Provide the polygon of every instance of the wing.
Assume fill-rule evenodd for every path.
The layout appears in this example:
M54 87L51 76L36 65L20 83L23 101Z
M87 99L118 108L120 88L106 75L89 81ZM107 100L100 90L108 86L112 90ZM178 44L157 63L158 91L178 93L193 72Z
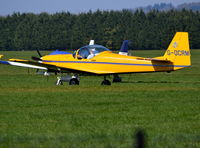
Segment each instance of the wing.
M11 61L0 61L1 64L5 64L10 65L24 67L31 68L40 69L47 70L47 68L41 65L37 64L35 63L37 62L33 62L33 64L31 61L23 60L15 60Z
M56 66L54 65L39 62L27 60L17 59L9 59L9 61L1 61L0 59L0 63L3 64L11 65L16 66L31 68L45 70L47 70L51 72L69 72L82 73L93 74L95 73L84 71L83 71L75 69L68 68Z

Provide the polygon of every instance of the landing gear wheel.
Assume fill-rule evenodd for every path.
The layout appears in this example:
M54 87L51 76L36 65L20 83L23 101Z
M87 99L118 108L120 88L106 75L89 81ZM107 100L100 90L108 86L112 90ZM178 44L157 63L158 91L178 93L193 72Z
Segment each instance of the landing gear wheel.
M101 85L111 85L111 82L110 81L105 79L105 80L102 81Z
M114 75L113 80L113 82L122 82L121 76L120 78L119 75Z
M79 80L77 78L73 78L69 81L69 85L79 85Z

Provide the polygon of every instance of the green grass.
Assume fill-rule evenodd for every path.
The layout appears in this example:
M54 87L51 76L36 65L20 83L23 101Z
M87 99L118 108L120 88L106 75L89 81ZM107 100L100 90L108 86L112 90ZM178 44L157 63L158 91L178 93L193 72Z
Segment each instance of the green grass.
M170 73L156 73L142 74L122 75L123 79L123 83L115 83L110 86L101 86L102 77L92 76L81 77L81 81L79 86L70 86L66 83L62 86L55 86L56 76L45 77L40 75L36 75L34 70L30 70L28 75L27 69L23 68L5 65L0 65L0 147L118 147L132 147L134 144L134 134L139 129L143 129L148 137L146 142L148 147L200 147L200 54L200 50L192 50L192 67ZM36 52L27 52L1 52L7 58L15 57L28 59ZM135 51L134 54L139 56L150 57L163 55L164 51Z

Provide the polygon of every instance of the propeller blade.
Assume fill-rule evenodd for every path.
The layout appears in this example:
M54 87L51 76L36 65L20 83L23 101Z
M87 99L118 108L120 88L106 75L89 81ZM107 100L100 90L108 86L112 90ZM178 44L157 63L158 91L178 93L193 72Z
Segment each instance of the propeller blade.
M39 50L37 48L37 52L40 57L42 57L42 56Z

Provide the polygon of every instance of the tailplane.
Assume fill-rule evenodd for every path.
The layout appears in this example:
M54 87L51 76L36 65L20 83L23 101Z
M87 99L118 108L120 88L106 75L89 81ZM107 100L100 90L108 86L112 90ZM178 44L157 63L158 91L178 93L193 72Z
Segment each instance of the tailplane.
M163 59L167 60L172 62L175 67L177 66L180 67L187 67L191 65L190 52L189 44L188 33L186 32L177 32L174 37L169 46L163 57Z

